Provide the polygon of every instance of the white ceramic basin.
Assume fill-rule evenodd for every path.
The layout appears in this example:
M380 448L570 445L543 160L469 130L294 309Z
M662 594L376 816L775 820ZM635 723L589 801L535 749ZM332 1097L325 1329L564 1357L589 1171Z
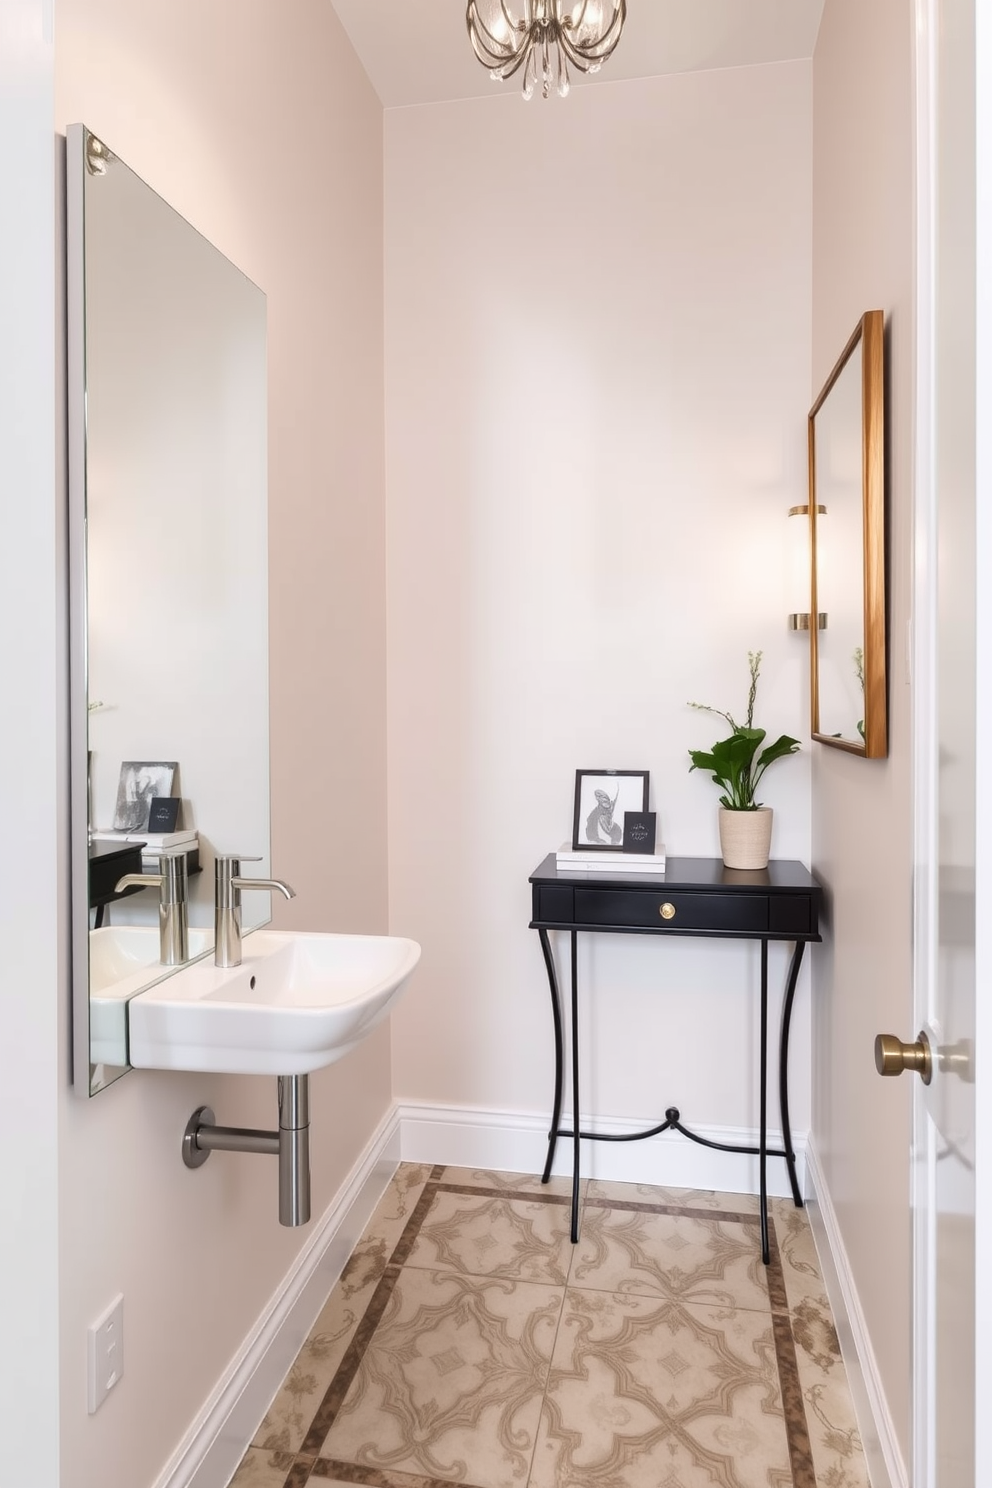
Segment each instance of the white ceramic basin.
M159 965L160 940L158 926L122 925L102 927L89 932L90 1013L90 1047L92 1062L124 1066L127 1062L126 1031L126 1002L153 980L178 974L178 969ZM213 930L190 928L189 933L189 956L199 956L213 944Z
M140 1068L299 1076L334 1062L360 1042L385 1015L421 957L418 943L398 937L294 933L259 930L244 938L241 967L218 969L208 957L129 1001L128 1012L130 1064Z

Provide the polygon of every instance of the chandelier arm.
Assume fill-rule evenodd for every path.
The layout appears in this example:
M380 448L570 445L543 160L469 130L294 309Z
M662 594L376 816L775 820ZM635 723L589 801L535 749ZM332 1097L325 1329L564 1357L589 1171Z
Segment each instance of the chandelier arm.
M480 17L473 0L467 9L466 19L469 36L477 56L486 65L497 65L518 55L518 50L508 41L498 37L488 29ZM522 40L526 46L526 36Z
M488 68L502 78L510 77L516 72L527 54L528 49L526 45L518 52L498 53L487 50L482 39L470 30L469 35L476 57Z
M570 16L568 19L569 24L575 28L581 27L588 7L589 0L582 0L581 9L577 16ZM556 14L560 24L564 26L566 18L562 17L561 12L562 0L555 0L555 4Z
M613 16L608 27L600 37L593 41L583 42L574 41L571 34L580 28L580 22L568 22L562 25L562 34L566 49L575 64L579 66L579 58L586 57L592 62L602 62L608 59L618 42L626 19L626 0L619 0L614 6Z
M499 0L500 10L505 24L511 35L516 31L526 32L530 27L529 4L525 4L524 16L519 24L508 11L506 0Z
M514 77L532 54L534 49L532 39L528 37L518 51L506 56L499 57L493 56L483 57L476 48L476 54L490 70L493 75L504 81Z
M579 70L587 72L593 68L597 68L610 58L619 39L619 33L608 46L603 42L579 46L563 32L560 44L568 57Z
M548 98L553 81L562 97L568 93L570 84L568 63L583 73L597 70L612 54L620 38L626 18L626 0L612 0L612 16L606 29L599 38L580 40L576 37L586 23L590 0L583 0L563 17L563 8L570 0L521 0L523 19L515 21L509 8L514 0L496 0L507 34L497 36L479 16L479 0L467 0L466 21L471 45L478 60L489 69L493 77L507 81L523 68L523 88L525 97L531 96L540 76L543 96Z
M519 71L533 51L533 46L527 46L518 54L511 59L507 59L507 63L498 72L502 81L512 78ZM512 65L508 64L512 61Z

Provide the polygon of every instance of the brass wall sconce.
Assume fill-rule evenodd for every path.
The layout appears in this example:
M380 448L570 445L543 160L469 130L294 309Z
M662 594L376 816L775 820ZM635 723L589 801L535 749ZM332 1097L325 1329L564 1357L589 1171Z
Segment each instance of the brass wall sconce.
M810 508L808 504L792 506L788 511L789 522L787 542L789 600L805 607L790 610L788 614L788 629L794 632L808 632L810 628L811 559ZM818 612L818 627L821 631L827 627L827 613ZM820 518L826 515L826 506L817 505L817 514ZM793 521L794 518L805 518L805 521Z

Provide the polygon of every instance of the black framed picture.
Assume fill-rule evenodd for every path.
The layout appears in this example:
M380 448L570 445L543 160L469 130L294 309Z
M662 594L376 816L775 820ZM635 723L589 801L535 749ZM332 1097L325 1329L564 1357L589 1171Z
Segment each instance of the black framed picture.
M623 848L623 825L625 812L645 812L648 807L649 772L624 770L576 770L572 849L619 851Z
M177 761L124 761L121 766L113 829L120 831L147 831L151 799L171 796L178 765Z

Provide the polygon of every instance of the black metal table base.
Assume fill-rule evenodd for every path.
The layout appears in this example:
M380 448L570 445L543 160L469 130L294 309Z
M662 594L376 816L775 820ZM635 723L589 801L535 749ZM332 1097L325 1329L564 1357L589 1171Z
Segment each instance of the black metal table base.
M580 1146L582 1139L620 1142L642 1140L672 1130L701 1145L718 1150L759 1157L759 1198L762 1260L767 1266L769 1257L767 1158L780 1157L786 1160L793 1200L798 1208L804 1206L798 1183L789 1114L788 1057L792 1009L806 942L796 941L791 959L783 1005L779 1049L779 1097L783 1148L768 1148L767 1137L768 991L768 940L761 939L759 1141L757 1146L719 1143L700 1136L683 1124L679 1107L667 1107L664 1121L648 1129L620 1135L581 1130L579 1107L577 932L570 931L572 1129L560 1127L564 1065L564 1034L557 974L547 929L538 929L550 987L554 1027L555 1059L555 1091L547 1157L541 1182L548 1183L559 1136L573 1142L571 1214L571 1243L578 1241L578 1203L580 1180Z

